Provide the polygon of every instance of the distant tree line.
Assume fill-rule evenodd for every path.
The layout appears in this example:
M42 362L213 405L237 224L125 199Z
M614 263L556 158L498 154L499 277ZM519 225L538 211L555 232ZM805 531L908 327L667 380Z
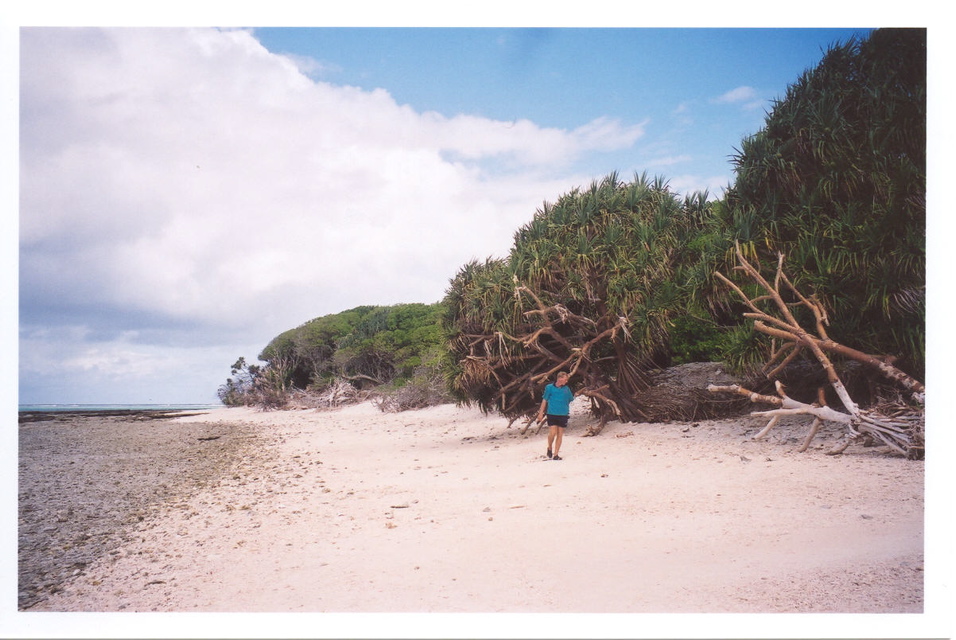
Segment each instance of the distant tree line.
M442 361L447 357L441 327L444 306L440 303L428 304L413 303L388 306L362 306L338 313L315 318L274 338L257 357L264 365L249 364L242 358L232 366L232 375L219 390L219 397L227 405L253 404L276 408L288 405L293 392L320 394L333 385L344 382L358 389L378 388L383 392L396 390L409 385L434 390L436 379L441 379ZM448 395L431 391L428 395L446 402Z
M675 195L665 179L637 175L626 181L614 173L542 205L516 233L510 254L462 265L440 303L357 308L316 319L277 336L261 353L259 367L240 360L219 395L227 404L262 403L262 389L269 388L280 398L294 390L319 390L344 382L354 387L392 389L438 381L451 398L515 418L535 408L542 383L558 369L572 371L572 385L587 392L597 415L640 421L639 395L655 369L685 362L720 361L739 372L755 373L769 360L775 346L742 316L749 309L714 274L734 274L738 250L751 264L775 266L781 253L797 289L813 293L837 342L891 360L911 377L922 378L925 365L925 306L926 32L921 29L880 29L866 39L832 45L817 67L804 73L773 106L761 131L743 140L732 157L736 178L720 200L703 193ZM788 364L803 375L816 365L799 357ZM741 291L757 295L745 282Z

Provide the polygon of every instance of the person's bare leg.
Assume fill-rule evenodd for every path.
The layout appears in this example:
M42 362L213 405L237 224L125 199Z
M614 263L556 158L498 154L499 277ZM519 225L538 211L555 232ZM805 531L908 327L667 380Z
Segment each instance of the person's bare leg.
M556 433L554 440L553 455L556 458L560 449L563 437L564 428L558 427L552 427Z
M553 445L557 435L558 427L549 424L547 457L551 458L553 454Z

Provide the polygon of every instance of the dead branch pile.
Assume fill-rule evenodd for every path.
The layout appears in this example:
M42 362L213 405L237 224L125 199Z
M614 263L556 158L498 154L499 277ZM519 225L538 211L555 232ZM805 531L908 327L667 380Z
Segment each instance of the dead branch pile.
M756 330L772 338L772 351L764 372L772 380L801 354L808 350L823 369L830 387L846 411L831 409L821 386L816 402L808 403L795 400L785 393L783 384L776 382L777 396L760 394L738 385L709 385L708 390L713 393L733 393L747 398L753 402L769 404L776 408L751 414L771 418L756 438L765 436L783 415L807 415L813 418L807 436L800 450L805 451L823 421L837 422L847 427L844 441L830 453L841 453L853 442L872 440L880 442L899 454L914 458L922 458L924 451L924 385L893 365L891 359L875 357L837 343L829 338L826 328L829 323L825 308L815 296L808 297L799 292L783 271L784 256L780 253L774 280L772 284L761 275L760 270L745 259L739 245L736 250L738 265L734 270L743 271L762 292L760 296L749 296L738 286L720 273L715 275L737 293L750 310L743 316L753 319ZM851 359L877 371L900 390L899 397L864 410L850 397L831 360L830 355ZM797 309L810 313L814 323L814 333L804 329L793 314Z
M295 390L289 397L287 408L300 409L332 409L367 401L372 392L358 389L346 380L339 379L318 391L312 390L307 391Z
M656 371L651 374L651 386L636 396L636 401L642 408L648 422L688 421L727 417L743 414L748 403L746 399L735 397L723 397L706 391L708 384L732 385L738 380L727 372L721 363L688 363Z
M426 408L450 402L452 401L444 386L442 379L436 376L416 379L399 388L378 393L373 399L380 411L388 413L393 413Z

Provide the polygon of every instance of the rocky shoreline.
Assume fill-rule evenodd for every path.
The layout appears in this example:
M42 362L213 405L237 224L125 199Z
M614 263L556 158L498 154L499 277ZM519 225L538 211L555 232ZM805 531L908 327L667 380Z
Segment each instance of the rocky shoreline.
M154 410L22 412L19 417L18 519L18 610L29 610L84 573L86 567L95 560L118 552L121 545L135 535L135 526L175 501L185 499L219 480L233 462L247 453L261 437L259 430L249 424L185 423L173 419L193 412Z

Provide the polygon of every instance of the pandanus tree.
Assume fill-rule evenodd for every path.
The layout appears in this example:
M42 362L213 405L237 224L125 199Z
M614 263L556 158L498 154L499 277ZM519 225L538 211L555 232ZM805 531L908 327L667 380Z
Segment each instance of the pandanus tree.
M925 180L926 158L926 31L922 29L880 29L867 38L830 47L817 67L804 73L775 104L762 131L744 140L734 159L736 179L726 195L726 223L749 259L773 263L778 253L786 254L788 269L799 288L815 292L826 309L840 340L868 353L899 357L898 365L919 378L923 375L925 347ZM732 269L736 258L730 253L722 269Z
M923 372L925 352L925 240L926 30L877 30L869 38L831 47L818 67L804 74L774 106L762 131L744 140L734 160L736 180L722 201L709 203L699 194L681 201L661 182L640 178L623 185L614 174L587 190L575 190L538 211L531 222L517 232L509 258L467 264L452 281L446 300L453 358L452 386L459 397L514 418L533 411L541 384L558 370L566 369L599 416L633 420L643 418L636 397L648 383L648 371L667 357L672 329L704 309L722 325L748 328L727 319L741 310L713 273L733 270L738 255L771 264L783 253L796 290L813 292L838 342L867 354L894 359L896 367L917 379ZM755 364L769 355L759 341L733 339L743 355L723 354L736 365Z
M670 322L686 313L697 286L691 284L700 253L690 247L710 212L705 193L681 198L670 191L663 179L649 180L645 174L626 184L613 173L586 189L576 189L537 210L532 220L516 232L509 257L466 264L453 279L446 295L446 328L451 337L451 387L460 399L478 404L484 411L497 411L513 420L534 413L543 385L559 371L567 371L576 392L590 398L592 411L600 420L595 432L611 417L630 422L644 417L635 397L648 386L648 371L667 359Z
M777 408L758 413L772 417L763 434L783 415L804 414L815 416L804 450L823 419L847 424L847 436L839 452L854 440L871 438L913 458L923 455L922 376L925 358L925 253L926 31L921 29L876 30L866 41L855 40L830 48L819 65L788 88L786 97L775 105L763 130L745 140L735 160L737 178L720 209L739 244L720 270L743 272L751 282L736 284L718 273L718 280L732 289L756 331L768 337L764 373L776 381L777 395L756 394L744 388L713 387L714 392L732 390ZM789 397L778 378L788 364L803 356L816 363L826 376L814 399ZM870 408L861 408L845 387L836 369L838 361L857 364L890 387ZM772 281L761 274L760 263L779 265Z

